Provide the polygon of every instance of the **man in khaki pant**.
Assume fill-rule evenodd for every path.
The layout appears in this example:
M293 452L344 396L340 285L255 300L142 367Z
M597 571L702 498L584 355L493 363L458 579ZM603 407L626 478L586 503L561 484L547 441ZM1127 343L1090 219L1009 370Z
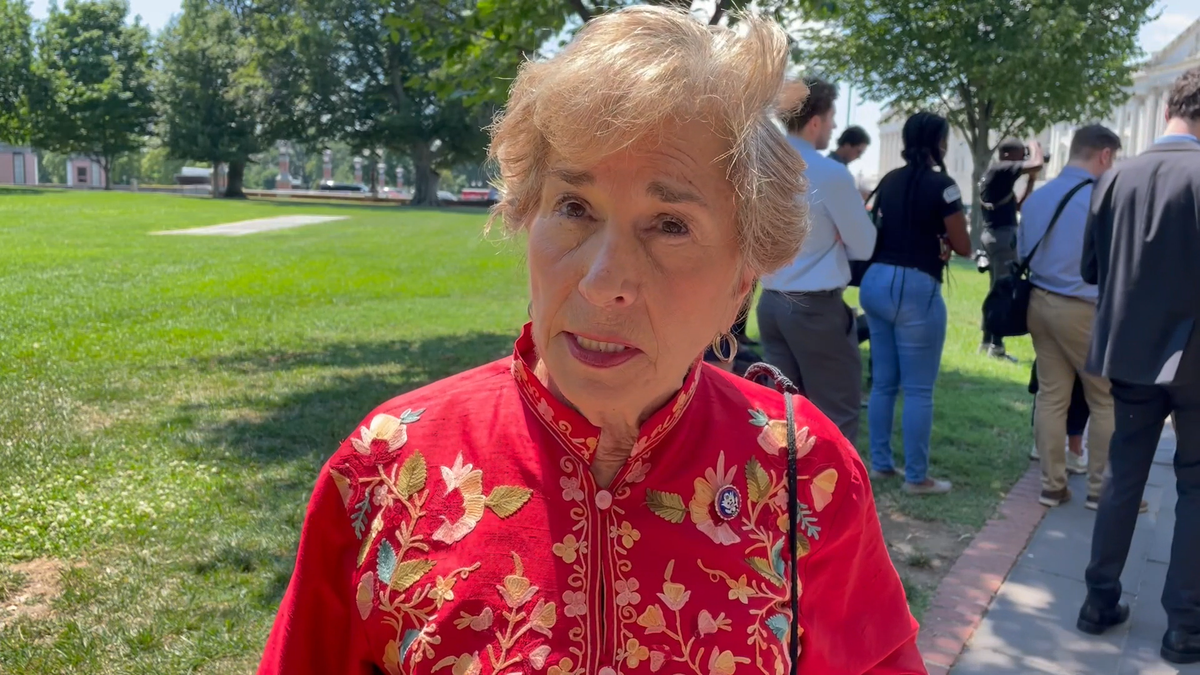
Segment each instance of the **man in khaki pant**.
M1022 207L1022 224L1018 233L1018 254L1028 260L1033 289L1027 320L1037 358L1038 389L1034 425L1043 476L1043 489L1039 501L1046 506L1057 506L1072 498L1067 486L1066 441L1066 420L1075 378L1080 378L1090 411L1087 507L1095 509L1100 495L1114 426L1113 401L1108 380L1086 372L1085 367L1096 310L1097 287L1083 281L1080 270L1084 236L1094 180L1110 168L1121 143L1115 133L1099 124L1079 129L1072 140L1069 162L1057 177L1031 195Z

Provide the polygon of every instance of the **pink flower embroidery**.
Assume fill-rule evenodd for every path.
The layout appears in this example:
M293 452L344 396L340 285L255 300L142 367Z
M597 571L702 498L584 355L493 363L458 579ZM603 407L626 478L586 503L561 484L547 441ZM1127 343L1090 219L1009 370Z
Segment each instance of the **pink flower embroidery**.
M637 591L640 585L637 579L633 578L626 580L618 580L614 585L617 592L616 602L617 606L634 605L640 603L641 597Z
M580 591L567 591L563 593L564 609L564 614L568 617L577 617L585 615L587 610L586 601L586 594Z
M582 501L585 495L580 488L580 481L578 477L562 477L560 480L560 485L563 489L563 499L567 501Z
M716 495L725 487L732 485L737 470L736 466L726 471L724 452L719 453L716 469L707 469L704 478L697 478L694 482L694 494L688 506L692 522L715 542L724 545L731 545L740 541L740 537L726 521L716 522L714 504Z

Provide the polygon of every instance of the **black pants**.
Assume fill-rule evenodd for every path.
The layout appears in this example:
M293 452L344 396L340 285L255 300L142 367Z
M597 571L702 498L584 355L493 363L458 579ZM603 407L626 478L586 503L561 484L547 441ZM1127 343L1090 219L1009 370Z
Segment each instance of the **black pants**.
M1110 453L1110 477L1104 489L1095 522L1090 563L1086 572L1089 601L1103 608L1115 607L1122 593L1120 579L1131 544L1140 504L1166 417L1174 412L1178 444L1174 461L1178 497L1171 555L1162 600L1170 628L1191 633L1200 632L1200 385L1190 385L1186 388L1122 383L1114 380L1112 384L1115 424Z
M986 228L981 236L981 241L988 256L990 286L994 287L997 281L1012 275L1012 264L1017 261L1016 240L1016 227ZM982 343L1002 350L1004 346L1003 338L991 335L981 323L983 334Z

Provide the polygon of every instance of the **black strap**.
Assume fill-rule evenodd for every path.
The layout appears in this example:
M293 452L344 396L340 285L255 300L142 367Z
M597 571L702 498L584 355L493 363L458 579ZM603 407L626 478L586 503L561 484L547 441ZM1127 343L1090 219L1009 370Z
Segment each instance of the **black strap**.
M1047 238L1058 221L1067 204L1075 195L1079 191L1084 187L1095 182L1093 178L1088 178L1077 185L1068 192L1059 203L1045 232L1039 240L1034 245L1029 254L1025 259L1021 261L1018 267L1018 276L1024 276L1029 269L1032 259L1043 241Z
M791 633L788 645L791 675L797 675L800 646L799 609L798 604L800 583L798 577L798 482L796 428L793 397L799 393L795 385L776 368L765 363L757 363L749 367L744 377L752 381L764 376L772 380L775 387L780 393L784 394L787 426L787 438L788 522L788 548L792 562L792 570L790 574L790 606L792 617Z

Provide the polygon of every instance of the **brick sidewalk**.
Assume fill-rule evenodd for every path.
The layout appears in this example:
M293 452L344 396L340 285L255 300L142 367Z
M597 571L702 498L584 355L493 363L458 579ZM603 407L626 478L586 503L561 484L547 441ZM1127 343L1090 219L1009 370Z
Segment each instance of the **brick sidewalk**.
M981 623L989 605L1020 556L1047 510L1037 502L1040 492L1040 472L1036 463L1013 487L996 514L976 536L939 585L933 601L925 614L918 645L931 675L946 675Z

